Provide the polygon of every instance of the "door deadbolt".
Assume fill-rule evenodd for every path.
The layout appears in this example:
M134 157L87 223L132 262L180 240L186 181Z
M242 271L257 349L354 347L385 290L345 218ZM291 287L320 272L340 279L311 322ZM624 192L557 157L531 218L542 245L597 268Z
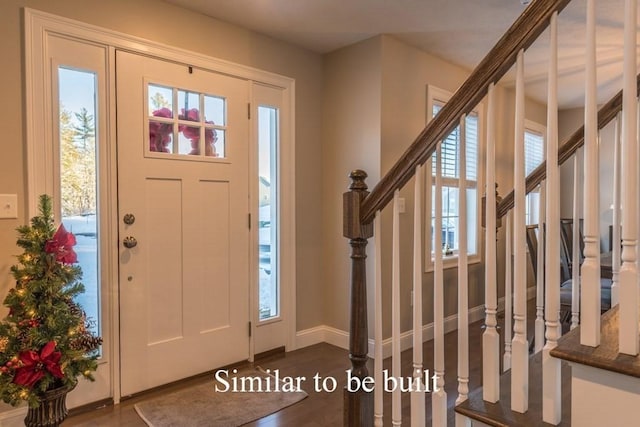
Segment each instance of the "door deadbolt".
M134 248L136 245L137 247L137 241L134 237L130 236L128 236L124 238L123 243L124 247L129 249Z
M129 213L127 214L125 214L123 218L123 222L127 225L131 225L134 224L135 220L135 216L133 214Z

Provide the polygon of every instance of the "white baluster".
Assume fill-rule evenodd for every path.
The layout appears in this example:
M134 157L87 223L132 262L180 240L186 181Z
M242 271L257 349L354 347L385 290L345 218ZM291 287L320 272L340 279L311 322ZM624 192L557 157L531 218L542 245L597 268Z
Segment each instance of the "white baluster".
M423 166L417 166L415 174L414 197L414 235L413 258L413 374L414 380L411 395L411 425L414 427L421 427L425 425L425 385L423 381L423 339L422 330L423 326L422 309L422 234L422 200Z
M636 60L636 21L637 5L636 0L625 0L623 81L623 118L622 141L623 172L626 177L623 184L622 209L622 265L619 276L619 352L635 356L639 353L638 296L638 274L636 261L637 255L638 208L637 155L637 102L636 98L637 88L636 75L637 71Z
M439 143L436 154L435 202L434 249L434 366L434 373L436 376L436 384L432 391L432 420L433 426L446 426L447 420L447 397L444 387L445 360L444 355L444 304L443 271L442 236L442 174L441 143Z
M504 330L504 337L505 349L503 359L503 370L505 372L511 369L512 353L512 340L513 298L512 292L513 288L513 241L511 221L512 212L510 210L505 216L505 300L505 310L504 317L505 321Z
M525 99L524 88L524 53L522 49L518 54L516 65L515 127L514 184L514 306L514 336L512 342L511 407L514 412L525 413L528 408L528 348L526 324L527 313L526 246L525 233L526 229L525 220L525 193L524 118Z
M550 55L548 85L547 125L547 157L546 170L547 180L546 184L548 201L546 205L546 226L545 251L548 260L545 271L545 296L546 342L543 349L542 359L543 369L543 421L555 425L559 424L561 420L561 361L550 356L550 351L557 346L560 326L558 317L560 298L560 267L558 261L560 257L560 185L558 161L558 112L557 89L557 11L552 16L550 23Z
M600 343L600 259L599 236L599 179L597 171L599 170L598 139L597 104L596 52L595 21L595 0L587 0L587 27L585 68L586 78L584 141L584 225L585 257L581 269L581 345L598 346Z
M400 191L396 190L394 194L393 204L392 237L392 376L395 378L401 378L401 345L400 338L401 334L400 313L400 231L400 216L399 197ZM402 421L402 415L401 394L400 387L396 387L392 393L392 424L395 426L400 426Z
M377 210L374 222L375 279L374 286L374 304L375 308L374 315L374 378L375 384L379 385L383 383L383 342L382 319L382 259L381 212ZM374 388L374 427L383 427L383 387L379 386Z
M468 289L467 219L466 172L466 114L460 118L459 130L459 177L458 200L459 219L458 224L458 369L458 396L456 400L457 405L467 400L469 391L469 352ZM456 413L455 422L457 427L470 427L471 423L469 418Z
M534 343L534 350L536 353L542 350L544 343L544 331L545 327L544 316L544 300L545 278L545 249L544 245L546 241L545 228L545 212L546 188L544 180L540 185L539 189L538 234L537 256L536 289L536 313Z
M580 254L581 250L580 233L580 222L581 186L580 168L581 162L580 154L583 150L579 150L574 154L573 171L573 208L572 231L572 287L571 330L579 325L580 317L580 291L581 287L580 268Z
M619 277L621 249L620 223L620 202L621 184L620 179L621 155L620 151L622 123L621 122L622 118L619 112L615 121L614 154L613 198L612 209L612 273L611 304L612 307L618 304L619 300Z
M487 130L486 179L487 183L485 188L486 198L486 236L485 243L486 251L485 274L485 322L486 328L483 334L483 400L493 403L499 401L499 390L500 365L499 356L500 338L496 328L497 324L497 259L496 205L495 186L495 91L493 82L488 88L487 115Z

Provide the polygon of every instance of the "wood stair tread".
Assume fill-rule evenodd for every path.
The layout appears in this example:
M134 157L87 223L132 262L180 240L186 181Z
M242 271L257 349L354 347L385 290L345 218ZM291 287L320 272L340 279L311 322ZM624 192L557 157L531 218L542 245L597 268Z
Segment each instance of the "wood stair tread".
M640 357L632 356L618 353L619 343L619 309L617 305L601 317L601 335L600 346L596 347L585 346L580 344L580 332L578 327L561 337L556 348L551 351L552 356L568 361L598 368L621 374L640 378Z
M456 407L455 411L470 418L494 427L521 426L552 426L542 422L542 355L540 351L530 358L529 369L529 410L523 414L511 411L510 387L511 371L503 374L500 379L500 400L494 404L483 401L482 386L472 392L467 400ZM562 421L560 426L571 426L571 368L566 362L562 362Z

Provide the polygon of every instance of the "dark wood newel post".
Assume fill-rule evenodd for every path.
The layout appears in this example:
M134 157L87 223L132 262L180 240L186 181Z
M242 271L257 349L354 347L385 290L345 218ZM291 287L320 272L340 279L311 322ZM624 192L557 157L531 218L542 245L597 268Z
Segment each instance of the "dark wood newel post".
M366 247L369 238L373 236L373 223L362 224L360 218L360 209L362 201L369 195L365 181L367 174L361 170L355 170L350 173L351 183L348 192L343 194L343 235L350 240L352 264L350 294L350 331L349 356L352 367L352 376L360 378L360 384L363 378L369 376L366 364L368 357L367 299L366 284ZM344 426L355 427L368 427L373 425L373 394L361 391L349 392L345 387L344 392Z

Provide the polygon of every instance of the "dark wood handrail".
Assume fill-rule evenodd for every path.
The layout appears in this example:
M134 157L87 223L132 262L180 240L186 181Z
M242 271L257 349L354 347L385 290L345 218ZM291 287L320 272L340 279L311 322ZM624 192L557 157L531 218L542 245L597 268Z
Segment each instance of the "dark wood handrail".
M562 144L558 150L558 165L562 164L573 156L578 149L584 145L584 125L577 130ZM623 92L621 90L598 111L598 129L601 129L611 122L622 109L622 104ZM545 160L526 177L526 193L533 191L546 177L546 160ZM503 217L514 205L514 193L513 190L506 195L498 205L497 210L497 218ZM637 96L640 96L640 73L637 77L638 90Z
M376 211L383 209L392 198L395 190L401 188L413 177L416 167L425 163L435 150L437 143L445 138L458 125L460 117L471 112L486 95L489 85L498 81L514 64L519 51L530 46L547 27L550 19L554 12L560 12L571 0L534 0L523 12L434 118L427 125L392 168L381 180L363 202L360 219L363 224L368 224L373 220Z

